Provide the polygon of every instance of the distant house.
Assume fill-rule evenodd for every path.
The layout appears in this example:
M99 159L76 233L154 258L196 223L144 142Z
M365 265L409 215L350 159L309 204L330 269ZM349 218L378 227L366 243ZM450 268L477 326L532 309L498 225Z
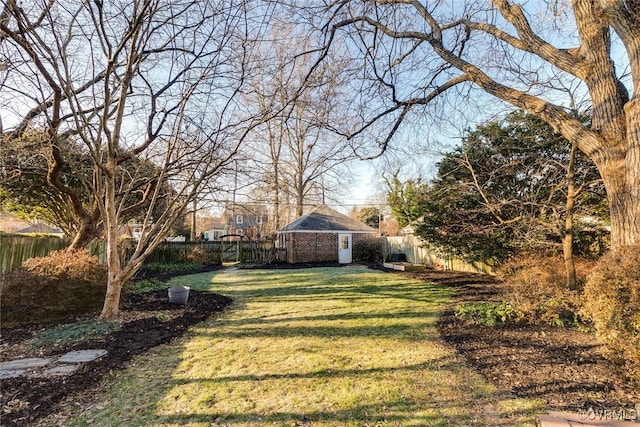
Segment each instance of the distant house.
M231 235L237 235L246 237L250 239L259 239L263 237L267 234L268 224L268 216L264 207L251 205L233 205L232 207L228 207L225 214L226 222L226 234Z
M353 245L362 240L376 236L378 231L348 216L334 210L325 205L321 205L299 218L288 224L278 231L280 247L285 248L287 255L287 262L291 263L306 262L336 262L347 264L353 262L353 255L352 251Z
M125 225L121 228L120 233L121 236L134 239L139 240L142 234L143 224L134 221L130 221Z
M227 235L227 229L225 224L220 222L214 222L210 224L210 228L203 233L204 241L216 241L221 240L222 236Z
M11 212L7 212L2 210L2 206L0 203L0 232L11 233L17 232L18 230L23 229L31 225L30 223L25 220L20 219L17 215Z

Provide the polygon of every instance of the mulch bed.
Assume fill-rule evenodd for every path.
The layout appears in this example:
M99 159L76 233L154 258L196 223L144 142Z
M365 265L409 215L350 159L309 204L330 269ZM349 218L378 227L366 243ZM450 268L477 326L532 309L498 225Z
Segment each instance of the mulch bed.
M543 400L548 410L571 410L633 408L640 400L640 390L634 388L615 373L600 351L601 345L593 335L572 329L518 325L502 327L486 327L467 324L454 317L453 306L462 301L500 300L503 291L501 283L493 277L484 275L429 270L421 272L391 272L452 287L456 293L453 305L445 311L438 325L442 337L466 359L467 363L501 390L520 397ZM183 334L190 326L224 310L231 302L229 298L209 292L191 291L188 304L183 306L168 303L165 290L136 295L124 295L121 307L124 314L130 311L142 311L171 310L176 316L164 321L154 317L131 320L103 340L56 348L35 356L59 355L67 351L91 348L102 348L108 350L107 356L87 364L70 376L38 379L24 377L2 380L2 392L0 400L2 407L1 426L36 424L52 414L63 413L70 396L84 395L89 400L92 394L85 391L96 389L101 379L111 371L125 368L132 357ZM35 329L2 330L2 346L18 344L30 336Z
M593 334L579 331L575 329L548 326L512 325L491 327L469 324L455 317L454 308L458 303L473 301L498 301L504 298L504 289L500 281L491 276L467 273L428 270L421 272L401 273L412 277L453 287L455 291L454 301L439 320L438 327L443 340L452 346L464 357L468 364L501 390L522 398L542 400L548 410L574 411L632 409L640 402L640 389L623 378L602 355L602 345Z
M127 312L160 311L170 311L172 315L170 320L162 320L155 317L147 317L129 321L103 339L87 341L73 345L59 346L34 355L40 357L61 355L71 350L96 349L106 349L109 353L100 359L82 365L80 369L67 376L41 378L21 377L2 380L0 402L3 412L0 416L1 426L20 426L34 423L39 419L62 409L66 397L87 390L96 385L105 375L114 370L125 368L130 360L135 356L184 334L189 327L204 320L213 315L222 311L232 303L230 298L210 292L190 291L189 299L186 305L169 304L166 289L138 294L125 294L121 303L121 311L125 316ZM6 346L13 343L17 345L26 338L30 337L37 326L31 325L28 329L2 330L2 344Z

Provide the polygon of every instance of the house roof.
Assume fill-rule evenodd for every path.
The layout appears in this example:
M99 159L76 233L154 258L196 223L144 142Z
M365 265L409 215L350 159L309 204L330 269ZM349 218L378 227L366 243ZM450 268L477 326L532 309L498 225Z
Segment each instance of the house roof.
M38 223L25 228L20 229L15 233L26 234L30 233L53 234L64 234L62 230L57 227L53 227L46 224Z
M326 232L345 231L363 233L376 233L376 230L348 216L334 210L325 205L321 205L304 215L284 226L278 232Z

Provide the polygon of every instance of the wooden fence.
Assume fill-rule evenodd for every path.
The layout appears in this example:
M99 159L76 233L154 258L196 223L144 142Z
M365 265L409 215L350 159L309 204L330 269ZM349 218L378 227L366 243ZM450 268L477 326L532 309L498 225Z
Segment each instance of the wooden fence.
M208 264L218 264L226 262L239 262L253 264L266 264L286 260L286 250L275 247L275 241L209 241L205 242L163 242L146 261L148 262L173 263L196 261ZM387 237L384 252L385 259L391 254L405 254L407 261L432 266L440 266L448 270L494 274L493 267L490 262L478 262L470 263L451 257L440 257L427 248L414 236L402 236L400 237ZM46 255L52 251L62 249L68 246L69 240L56 237L0 236L0 275L4 275L18 267L27 259ZM98 257L102 262L106 262L103 242L97 240L89 246L89 253ZM124 246L122 253L123 262L130 255L133 248Z
M176 263L194 261L201 262L205 264L221 264L227 262L238 262L252 264L268 264L286 259L285 249L275 248L275 241L205 241L201 242L163 242L145 262ZM125 252L124 258L128 257Z
M201 262L205 264L220 264L226 262L239 262L253 264L266 264L286 260L286 250L275 247L275 241L210 241L206 242L163 242L145 262L176 263L192 261ZM9 236L0 236L0 275L6 274L17 268L29 258L45 256L52 251L66 248L70 242L66 239L53 237ZM97 256L101 263L106 263L105 245L103 241L96 240L87 247L90 256ZM134 251L133 241L123 245L121 251L121 261L126 261Z
M452 257L446 257L440 256L425 246L421 240L414 236L401 236L397 237L387 237L384 252L385 260L392 254L405 254L407 262L422 264L431 267L439 266L447 270L466 272L471 272L489 274L495 274L491 261L481 262L478 261L471 263Z
M69 240L56 237L48 237L18 236L13 235L9 236L0 236L0 274L4 275L18 267L26 260L30 258L37 257L46 256L49 252L65 248L70 244Z

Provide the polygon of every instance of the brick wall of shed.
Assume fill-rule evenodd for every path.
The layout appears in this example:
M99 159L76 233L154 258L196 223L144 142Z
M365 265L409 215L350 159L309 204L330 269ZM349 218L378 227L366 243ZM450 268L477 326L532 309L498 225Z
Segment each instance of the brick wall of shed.
M289 233L286 237L287 263L314 262L338 262L338 241L337 234L333 233Z

